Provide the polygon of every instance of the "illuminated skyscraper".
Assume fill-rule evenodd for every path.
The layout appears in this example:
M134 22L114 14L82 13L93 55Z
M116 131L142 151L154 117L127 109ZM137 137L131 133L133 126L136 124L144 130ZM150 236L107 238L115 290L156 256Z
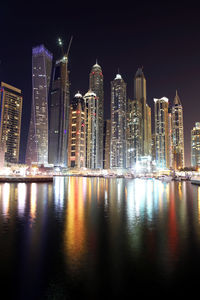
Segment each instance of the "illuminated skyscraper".
M126 84L122 78L120 74L117 74L115 78L111 83L111 153L110 164L111 168L126 168L126 149L127 151L126 142Z
M68 59L67 55L64 55L62 59L56 61L54 68L53 74L53 78L51 91L50 112L50 119L49 142L49 163L59 166L66 167L68 160L67 156L68 142L68 137L69 115L70 97L69 88L70 84L69 82Z
M89 88L95 93L97 97L98 109L98 142L99 148L98 161L97 166L98 164L98 168L103 168L103 137L104 117L104 97L103 80L103 76L101 67L96 63L92 68L90 73L89 84Z
M81 94L78 92L74 97L70 106L69 121L69 130L68 151L68 166L71 167L75 167L80 168L85 167L86 150L85 147L85 127L86 129L85 122L85 102Z
M129 109L127 113L128 114L127 119L127 149L128 147L127 154L127 166L130 168L134 168L136 163L136 162L140 161L142 150L142 144L143 144L141 131L142 133L142 105L140 101L134 100L129 100L128 103Z
M191 165L194 167L200 167L200 122L197 122L191 131Z
M21 90L14 87L3 82L1 82L0 91L0 141L1 161L2 165L4 161L10 163L18 163L19 159L20 136L21 126L22 103L23 99L22 97Z
M170 112L168 112L168 135L169 141L168 141L169 157L169 168L173 168L173 147L172 132L172 113Z
M98 156L99 152L98 137L98 104L97 102L98 100L95 93L93 91L89 90L84 96L85 103L86 107L86 167L92 169L97 169L98 167Z
M36 163L43 164L48 163L48 102L50 82L52 66L52 54L42 45L41 45L32 49L32 104L31 115L27 147L26 156L26 164Z
M177 92L176 90L176 94L172 108L172 130L173 150L173 166L176 170L184 167L184 137L183 118L183 108L179 97Z
M106 120L104 123L104 156L103 154L104 160L104 169L109 169L110 167L110 151L111 135L111 120Z
M142 143L141 152L140 156L147 156L151 155L151 110L146 101L146 81L142 68L138 68L134 78L134 100L135 100L141 103L141 112L140 114L140 109L139 111L139 115L141 114L141 116L142 120L141 133L137 137L141 136ZM141 143L137 142L138 146ZM139 118L140 116L136 117Z
M155 138L156 158L156 163L158 168L169 168L169 137L168 116L168 98L164 97L160 99L154 99L155 105Z

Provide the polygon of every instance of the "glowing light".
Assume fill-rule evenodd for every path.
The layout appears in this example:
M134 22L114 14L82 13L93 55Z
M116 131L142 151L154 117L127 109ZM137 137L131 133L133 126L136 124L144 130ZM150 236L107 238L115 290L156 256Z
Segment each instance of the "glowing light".
M9 208L10 192L10 185L9 183L5 183L3 186L3 192L2 211L4 216L8 216Z
M36 215L36 201L37 189L37 185L36 183L32 183L31 186L31 202L30 213L32 220L34 220Z
M26 196L27 191L26 184L24 183L19 183L18 186L18 213L21 217L24 213L25 208Z

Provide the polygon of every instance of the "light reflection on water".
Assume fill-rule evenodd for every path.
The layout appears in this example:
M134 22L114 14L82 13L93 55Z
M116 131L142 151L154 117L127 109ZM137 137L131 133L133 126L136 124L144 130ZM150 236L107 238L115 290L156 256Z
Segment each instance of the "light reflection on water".
M147 284L152 281L161 286L167 283L178 282L179 272L186 277L191 264L198 266L200 259L200 218L200 187L194 186L187 182L178 182L164 183L158 180L85 178L69 177L56 177L53 184L20 183L18 184L0 183L0 261L5 278L11 278L11 274L19 274L17 287L24 297L31 299L46 292L53 282L58 282L62 291L66 285L72 293L79 288L89 298L94 299L102 288L113 290L117 293L127 287L129 281L136 280L138 285L142 284L142 279ZM187 266L185 273L180 271L183 264ZM23 286L22 282L26 283L27 289L22 294ZM18 261L18 266L13 269L13 261ZM196 258L195 263L191 262L192 257Z

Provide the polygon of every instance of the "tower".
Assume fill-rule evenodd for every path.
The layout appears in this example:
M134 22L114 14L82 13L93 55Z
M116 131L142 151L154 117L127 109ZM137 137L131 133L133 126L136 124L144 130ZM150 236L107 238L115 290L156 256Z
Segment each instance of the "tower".
M68 51L61 59L56 61L54 67L52 81L52 86L50 96L50 119L49 142L49 163L53 164L56 166L66 167L68 159L67 157L68 139L69 115L70 97L70 93L69 89L70 85L69 81L68 60Z
M126 143L126 84L122 78L121 74L117 74L115 78L111 83L111 151L110 164L111 168L126 168L126 148L127 150Z
M168 115L168 100L165 96L160 99L155 99L154 97L155 117L155 140L156 160L156 164L158 168L163 168L161 169L169 168L169 136Z
M184 167L184 137L183 118L183 108L179 97L177 92L176 90L176 94L172 108L172 129L173 157L173 166L175 170L179 169Z
M137 104L138 108L141 106L141 109L137 109L137 110L139 114L136 118L141 118L141 132L136 136L141 136L141 142L142 140L141 149L136 150L136 152L140 153L138 157L139 159L143 156L150 156L151 154L151 139L152 141L151 132L151 108L148 106L146 98L146 81L142 68L138 68L134 78L134 101L136 101L141 104ZM140 145L139 141L136 144ZM139 131L139 126L138 129Z
M69 121L68 154L68 166L71 167L75 167L80 168L85 167L85 127L86 129L85 122L85 102L81 94L78 92L74 97L70 106Z
M195 125L191 131L191 165L194 167L200 167L200 122L196 122Z
M92 169L97 169L98 167L98 160L99 148L98 141L99 143L98 136L98 106L96 94L93 91L89 90L84 96L85 103L86 107L86 167Z
M1 165L4 161L8 163L18 163L19 161L20 134L21 130L22 101L23 101L21 90L3 82L1 82L0 91L0 145Z
M89 89L93 91L96 94L98 106L98 141L99 149L98 160L97 164L98 168L103 168L103 137L104 117L104 96L103 81L103 77L102 70L98 63L96 61L96 64L92 67L89 78Z
M31 116L29 130L27 147L26 156L26 164L36 163L43 164L48 163L48 128L49 130L48 121L48 102L50 83L51 74L52 68L52 54L42 45L32 48L32 101Z

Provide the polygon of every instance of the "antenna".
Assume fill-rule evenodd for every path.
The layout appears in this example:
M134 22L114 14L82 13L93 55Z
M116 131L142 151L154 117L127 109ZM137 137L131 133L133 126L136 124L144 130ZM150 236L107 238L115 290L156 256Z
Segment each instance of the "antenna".
M67 51L66 55L68 58L68 56L72 42L73 38L73 36L71 36L71 37Z

